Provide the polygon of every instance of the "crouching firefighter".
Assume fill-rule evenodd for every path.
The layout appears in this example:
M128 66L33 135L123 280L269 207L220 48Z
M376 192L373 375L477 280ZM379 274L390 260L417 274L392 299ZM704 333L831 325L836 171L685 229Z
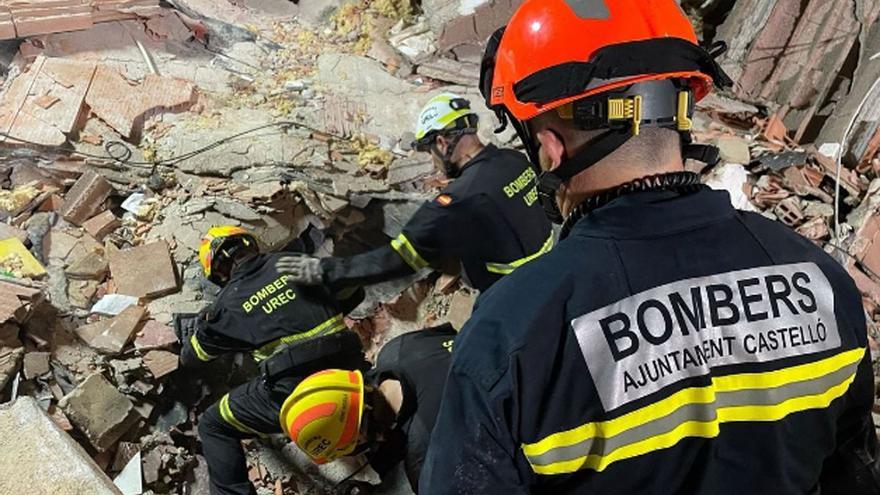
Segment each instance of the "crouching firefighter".
M512 274L485 295L459 337L420 483L423 494L713 494L877 494L877 438L870 412L874 399L873 373L860 294L845 268L821 249L782 224L732 207L728 193L701 186L697 175L685 171L693 106L714 87L732 84L710 51L698 46L696 34L676 0L525 0L487 50L483 66L484 95L515 127L541 173L539 180L547 210L564 222L563 238L553 251Z
M279 271L291 275L293 281L305 284L327 284L332 288L368 285L401 277L430 266L436 267L452 262L461 266L465 281L482 292L500 278L550 250L553 242L550 224L541 212L534 182L535 174L522 154L482 143L477 135L478 119L467 100L447 92L431 99L419 116L414 147L418 151L430 153L437 168L454 181L431 201L425 203L404 226L401 234L386 245L369 252L348 258L333 257L320 259L304 256L288 256L280 258Z
M456 331L451 325L401 335L387 343L378 354L375 367L364 376L357 370L324 370L304 379L284 403L280 415L281 425L285 433L317 464L323 464L344 456L365 453L372 467L383 477L402 461L409 481L414 491L418 492L418 481L439 407L450 361ZM351 494L356 486L358 493L366 493L370 488L362 483L351 483L338 487L337 493ZM320 413L331 410L343 412L336 415Z
M193 367L228 353L249 351L260 366L260 376L228 393L200 416L198 429L209 471L211 494L255 494L255 489L249 480L241 440L281 432L278 417L283 402L302 379L319 370L329 367L359 368L365 362L359 337L347 329L341 314L353 308L360 298L340 301L320 287L303 287L293 284L275 269L275 262L282 254L261 254L255 238L242 228L226 226L212 228L203 239L199 252L199 258L206 277L222 288L215 302L200 314L175 318L183 345L181 360L182 366Z

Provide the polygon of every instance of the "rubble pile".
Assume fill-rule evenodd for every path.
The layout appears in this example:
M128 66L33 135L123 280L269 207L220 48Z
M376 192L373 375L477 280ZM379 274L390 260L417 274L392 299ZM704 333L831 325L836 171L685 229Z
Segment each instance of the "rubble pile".
M91 493L207 493L207 475L194 424L199 413L255 371L248 359L220 360L212 372L200 377L177 371L178 343L171 326L172 314L198 312L218 291L202 277L196 255L201 237L213 225L238 225L254 231L266 250L299 249L320 255L351 255L389 242L422 202L446 184L427 157L408 152L408 133L422 104L439 91L456 91L471 99L482 117L481 138L504 145L515 145L511 130L499 135L476 87L483 40L507 20L519 2L508 0L343 1L339 0L170 0L171 8L145 1L0 2L0 16L9 11L17 38L0 95L0 399L14 405L0 407L0 444L7 445L10 435L45 435L7 426L34 416L63 451L72 450ZM880 320L880 125L875 111L877 67L878 2L861 2L856 10L814 0L795 10L784 0L751 0L738 2L683 2L699 21L706 42L730 34L730 50L721 61L741 81L732 93L701 101L694 123L697 139L719 145L723 162L703 172L709 185L729 190L734 204L785 223L835 256L858 281L871 322ZM345 319L362 337L372 358L386 341L401 333L449 322L459 329L469 316L477 294L464 287L457 274L428 272L367 288L367 300ZM249 442L252 479L263 493L322 493L360 466L341 464L316 469L283 442ZM65 21L28 32L21 21L30 5L46 15L65 17ZM72 5L89 16L65 15ZM408 493L399 486L384 493Z

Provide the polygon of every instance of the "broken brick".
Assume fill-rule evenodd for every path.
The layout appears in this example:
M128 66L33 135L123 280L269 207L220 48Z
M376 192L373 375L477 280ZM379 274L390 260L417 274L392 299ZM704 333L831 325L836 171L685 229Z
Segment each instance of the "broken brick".
M92 170L87 170L77 181L67 194L61 209L62 216L70 222L78 226L101 211L105 202L113 192L113 187L104 177Z
M143 358L144 363L156 379L164 377L174 371L178 368L179 360L177 355L171 352L160 350L151 350Z
M122 250L113 251L109 253L109 264L112 276L117 288L117 293L138 297L154 297L174 292L177 288L177 283L174 265L168 245L165 241L158 241L153 243Z
M135 340L135 348L141 351L145 351L170 348L177 343L177 338L172 328L153 320L149 320L144 325Z
M146 312L145 307L134 305L128 307L118 315L108 320L102 320L79 327L75 332L84 342L97 351L108 354L118 354L132 338L136 332Z
M778 218L784 223L789 226L794 227L803 222L804 218L804 214L800 207L796 198L790 197L779 202L774 211Z
M131 401L119 391L98 372L89 376L72 391L61 400L60 405L70 419L86 436L94 447L101 452L105 451L114 445L118 439L132 427L137 420L138 416Z
M104 279L109 270L109 264L106 258L102 250L94 250L87 253L69 265L65 270L65 274L72 279L86 279L99 281Z
M49 361L50 357L50 352L33 352L25 354L23 364L24 375L26 379L32 379L44 375L50 371Z
M92 237L99 241L101 241L105 236L121 226L121 220L116 217L110 210L105 210L105 211L91 218L83 223L82 226Z

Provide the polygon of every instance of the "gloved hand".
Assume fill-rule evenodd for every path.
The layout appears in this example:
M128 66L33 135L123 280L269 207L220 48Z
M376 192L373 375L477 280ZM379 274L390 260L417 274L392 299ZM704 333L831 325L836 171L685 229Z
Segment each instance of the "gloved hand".
M336 487L334 491L335 495L368 495L373 493L373 485L362 481L345 481Z
M323 283L323 271L319 258L301 254L284 255L276 261L276 268L279 274L287 275L289 282L308 286L319 285Z
M201 317L198 313L175 313L173 316L173 328L179 342L183 343L191 337L196 331L198 327L198 323Z

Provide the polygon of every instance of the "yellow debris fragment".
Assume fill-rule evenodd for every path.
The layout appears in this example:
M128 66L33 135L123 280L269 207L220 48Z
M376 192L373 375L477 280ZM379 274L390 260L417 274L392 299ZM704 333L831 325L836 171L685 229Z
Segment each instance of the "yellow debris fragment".
M46 273L45 269L37 259L31 254L20 240L16 238L11 238L0 241L0 271L16 277L23 277L38 278L44 276Z
M0 210L6 211L11 213L15 213L22 209L40 194L40 190L36 186L36 181L28 184L16 187L12 190L0 190Z

